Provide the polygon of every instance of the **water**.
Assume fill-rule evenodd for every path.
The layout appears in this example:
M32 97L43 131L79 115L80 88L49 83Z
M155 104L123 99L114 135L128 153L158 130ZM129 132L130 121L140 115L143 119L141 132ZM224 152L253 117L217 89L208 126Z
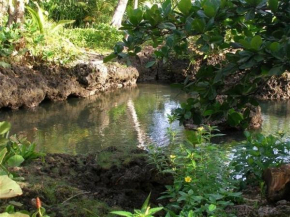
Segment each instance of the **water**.
M167 85L157 84L139 84L138 87L129 89L121 89L89 98L83 99L72 98L66 101L53 103L49 102L43 103L40 106L33 109L23 109L15 111L0 111L0 121L6 120L12 123L12 134L16 133L27 138L37 144L38 150L49 153L59 153L78 154L99 151L107 148L111 146L117 147L123 150L129 149L137 146L141 147L151 143L156 143L161 146L168 144L169 139L166 134L166 130L169 125L166 116L182 102L186 100L186 95ZM289 134L290 132L290 102L277 102L271 101L261 103L264 122L261 132L267 134L282 130ZM242 133L233 132L229 132L229 136L222 138L222 141L227 142L234 140L238 140L243 138ZM176 122L172 126L178 133L178 137L183 137L183 127Z
M140 84L138 87L129 89L121 89L89 98L83 99L72 98L66 101L53 103L49 102L43 103L40 106L33 109L24 109L13 111L0 111L0 121L6 120L12 124L11 134L16 133L29 139L37 144L38 150L49 153L62 153L77 154L98 151L112 146L124 149L139 146L143 146L149 143L156 143L160 145L165 145L169 142L165 131L169 125L166 116L182 102L186 99L185 94L180 94L179 90L171 88L167 85L157 84ZM178 123L174 123L172 127L180 133L183 129Z

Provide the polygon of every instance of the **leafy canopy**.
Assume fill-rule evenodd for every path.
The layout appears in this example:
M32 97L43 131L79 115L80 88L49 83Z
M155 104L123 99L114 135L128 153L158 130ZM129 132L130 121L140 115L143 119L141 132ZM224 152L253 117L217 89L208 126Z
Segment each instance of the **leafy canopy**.
M114 52L105 58L105 62L117 57L128 58L135 55L141 51L141 45L150 40L156 49L153 55L155 60L147 63L147 67L151 67L159 61L166 62L174 57L188 56L190 52L197 53L202 53L205 58L212 53L225 53L225 60L215 65L203 65L196 74L193 81L186 81L182 88L194 95L176 111L180 121L192 119L195 124L200 124L206 120L225 120L231 126L236 126L246 127L250 119L250 105L257 106L258 104L253 97L259 89L271 76L280 75L290 68L290 24L290 2L286 0L194 0L180 0L176 4L172 1L167 0L161 4L155 4L151 8L139 9L129 9L127 14L128 18L121 29L126 31L129 36L115 45Z

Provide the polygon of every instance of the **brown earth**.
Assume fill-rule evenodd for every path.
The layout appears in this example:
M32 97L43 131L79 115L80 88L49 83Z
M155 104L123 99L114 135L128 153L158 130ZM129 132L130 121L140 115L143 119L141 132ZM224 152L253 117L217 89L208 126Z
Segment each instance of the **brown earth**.
M22 196L12 199L23 204L19 209L24 209L30 211L36 210L32 200L33 198L40 197L43 205L50 216L55 216L59 217L66 216L106 216L110 210L127 210L131 211L135 208L140 209L143 203L151 191L151 197L150 201L151 207L158 206L159 203L163 204L167 201L157 200L165 190L165 185L173 183L171 176L161 176L153 166L148 164L144 151L140 150L131 150L127 159L123 156L118 159L118 153L122 155L118 149L111 148L96 154L90 154L86 156L74 156L62 154L47 154L44 159L39 159L32 162L28 165L17 169L17 174L26 179L22 186L24 194ZM103 164L98 158L106 152L110 152L114 155L113 159L106 159L111 161L111 166ZM2 210L9 202L7 199L2 206ZM0 203L0 214L2 212Z
M71 96L86 97L93 95L101 91L136 85L136 81L139 75L137 70L133 67L125 67L119 64L104 65L101 61L87 63L85 64L78 64L73 67L37 65L31 67L27 66L13 65L9 69L0 68L0 108L7 108L16 109L22 107L35 107L45 100L57 101L66 99Z

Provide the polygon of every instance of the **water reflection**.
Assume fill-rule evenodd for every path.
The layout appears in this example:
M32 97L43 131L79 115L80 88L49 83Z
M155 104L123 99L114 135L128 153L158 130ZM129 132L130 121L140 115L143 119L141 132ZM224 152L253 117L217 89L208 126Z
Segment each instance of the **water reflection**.
M79 99L73 98L63 102L49 103L51 102L44 103L33 109L23 109L16 111L0 111L0 121L5 120L11 122L13 127L12 132L20 134L35 142L38 146L39 150L51 153L64 153L75 154L101 150L113 146L117 147L123 150L138 146L143 146L153 142L159 145L166 145L169 141L166 131L169 125L167 121L166 117L171 111L179 106L180 102L185 101L186 95L166 85L156 84L140 84L137 88L127 89L122 89L85 99ZM280 130L285 131L289 136L290 130L290 101L277 102L271 101L266 102L261 102L262 111L264 120L261 132L267 134L273 133ZM230 142L244 139L242 132L227 132L227 136L219 138L218 142ZM177 139L182 137L183 129L177 122L173 124L173 128L179 132Z
M174 109L185 99L185 95L179 95L177 98L177 91L166 85L156 84L141 84L137 88L127 89L123 89L85 99L80 99L72 98L67 101L54 103L47 102L34 109L23 109L16 111L0 111L0 121L5 120L11 122L13 127L12 133L16 133L27 137L30 141L34 141L38 146L39 150L51 153L67 153L74 154L100 150L112 146L116 146L122 149L144 145L150 143L166 144L168 141L166 134L166 129L169 125L165 116ZM176 122L173 127L181 133L182 129Z
M260 103L263 112L262 117L264 121L263 127L262 129L262 133L268 134L273 133L280 131L284 131L289 137L290 133L290 101L264 101Z

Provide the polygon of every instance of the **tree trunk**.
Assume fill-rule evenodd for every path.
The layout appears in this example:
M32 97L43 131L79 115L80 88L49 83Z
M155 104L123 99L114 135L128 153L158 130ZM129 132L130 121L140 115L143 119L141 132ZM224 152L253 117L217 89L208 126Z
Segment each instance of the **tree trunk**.
M134 0L134 9L137 9L138 7L138 0Z
M8 21L7 25L9 26L13 24L14 23L23 23L24 20L25 4L24 0L9 0L9 4L8 13L9 14Z
M3 19L7 13L8 5L8 4L7 0L0 0L0 26L1 24L2 26L3 22L4 19Z
M127 6L128 0L119 0L118 3L117 7L114 13L111 24L113 24L111 25L117 28L120 28L121 26L122 19L125 12Z

